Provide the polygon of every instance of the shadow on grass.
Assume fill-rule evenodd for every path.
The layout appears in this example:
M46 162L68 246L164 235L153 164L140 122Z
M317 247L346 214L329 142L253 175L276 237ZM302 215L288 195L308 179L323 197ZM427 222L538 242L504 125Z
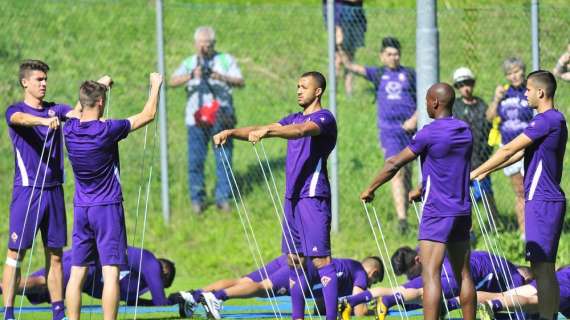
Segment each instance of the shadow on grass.
M256 162L248 165L245 170L240 170L235 172L237 184L238 184L241 193L244 197L251 193L258 185L262 185L265 189L265 182L262 171L258 163ZM269 158L269 165L275 178L282 176L285 164L285 157L281 157L277 158ZM266 162L262 160L267 177L272 188L273 186L269 172L267 169ZM281 198L285 187L276 182L279 195Z

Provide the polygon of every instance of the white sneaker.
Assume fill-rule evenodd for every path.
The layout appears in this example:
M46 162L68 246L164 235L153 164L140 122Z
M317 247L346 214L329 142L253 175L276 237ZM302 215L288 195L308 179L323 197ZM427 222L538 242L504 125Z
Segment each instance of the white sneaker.
M494 313L490 304L486 302L482 303L477 304L477 314L481 320L493 320L494 318Z
M182 298L184 301L179 303L179 314L181 318L188 318L193 316L197 303L190 292L184 291L180 291L179 293Z
M222 301L216 298L213 293L209 292L205 292L203 293L202 294L202 298L200 302L202 303L207 314L209 318L217 319L221 319L221 316L219 310L221 310L222 306Z

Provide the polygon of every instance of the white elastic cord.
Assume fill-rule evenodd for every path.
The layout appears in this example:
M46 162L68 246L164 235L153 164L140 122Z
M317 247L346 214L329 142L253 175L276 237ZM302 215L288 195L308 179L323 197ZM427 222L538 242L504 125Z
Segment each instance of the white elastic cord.
M261 148L264 155L264 159L272 181L273 187L272 189L271 187L264 167L255 144L252 146L256 155L259 164L275 210L275 214L281 229L284 236L285 244L289 253L293 253L299 257L299 251L294 241L292 241L293 251L285 235L288 234L291 241L293 238L290 225L285 216L282 199L279 199L279 195L273 173L262 141L260 141ZM297 261L293 261L295 273L298 279L301 279L299 269L300 269L304 279L308 285L308 289L311 299L312 297L314 304L316 301L311 283L303 266L296 264ZM300 286L306 308L309 310L309 314L312 318L310 311L308 301L302 285ZM318 316L321 317L320 311L318 307L315 307ZM280 209L276 206L278 202ZM307 261L306 261L306 263L312 263ZM285 226L283 223L285 220ZM287 232L285 229L286 226Z
M390 274L390 269L393 273L393 268L389 269L386 269L386 274L388 278L389 284L396 302L399 307L399 314L401 319L409 319L402 296L397 294L397 281L394 281L395 275ZM388 266L392 267L388 257L385 258L379 242L375 227L372 219L367 205L365 201L361 201L373 235L374 240L384 267ZM379 232L382 232L380 228Z
M222 158L222 162L226 176L230 185L230 189L232 194L232 198L236 207L240 221L242 225L248 246L252 255L255 264L258 270L262 272L261 277L264 272L267 279L269 276L264 262L261 253L255 234L248 216L247 210L234 174L229 161L229 158L226 153L223 145L220 145L220 151ZM268 288L264 288L269 299L271 307L275 317L282 320L283 316L278 305L273 289L271 289L271 294Z
M14 268L20 268L20 264L18 260L8 257L7 256L5 263L5 264Z

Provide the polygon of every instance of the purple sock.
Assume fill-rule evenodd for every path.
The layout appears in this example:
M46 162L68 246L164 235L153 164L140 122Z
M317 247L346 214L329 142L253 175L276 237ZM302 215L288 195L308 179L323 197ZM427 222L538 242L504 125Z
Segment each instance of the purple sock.
M388 309L397 304L403 302L403 296L400 294L402 293L397 292L396 294L384 296L382 299L382 302Z
M304 319L305 303L303 292L307 294L309 289L307 283L304 278L302 269L293 267L290 266L289 271L290 291L292 306L292 319ZM298 272L300 278L296 277Z
M229 298L225 290L218 290L213 293L216 298L220 300L225 301L229 299Z
M352 295L346 298L351 307L353 307L357 305L371 301L373 297L372 296L371 292L367 290L367 291L362 292L355 295Z
M52 302L52 316L53 314L52 320L60 320L64 318L65 318L65 309L63 301L59 301L55 302Z
M492 301L491 299L491 304L493 312L496 312L502 310L503 306L500 300L494 299Z
M191 293L193 297L196 302L200 301L200 298L203 291L200 289L198 289L196 290Z
M4 319L15 319L14 313L13 306L8 306L10 307L5 307Z
M459 302L458 299L449 299L447 302L447 307L449 311L455 310L460 308L461 307Z
M338 311L337 305L338 303L338 280L336 272L336 268L334 264L331 263L317 270L320 277L323 288L322 290L324 298L326 313L326 320L336 320Z

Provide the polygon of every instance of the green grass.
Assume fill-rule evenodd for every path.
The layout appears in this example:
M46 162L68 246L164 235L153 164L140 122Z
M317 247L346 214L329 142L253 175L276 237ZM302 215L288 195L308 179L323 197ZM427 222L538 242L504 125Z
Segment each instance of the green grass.
M0 103L5 106L21 98L22 93L17 83L17 63L24 58L40 58L50 63L48 99L72 104L76 101L78 87L82 80L109 74L115 79L110 110L112 117L127 117L142 108L148 91L148 73L155 69L155 21L153 1L26 1L0 1L0 19L3 23L3 35L0 40ZM291 5L275 0L268 4L257 1L222 1L218 4L202 1L165 1L164 13L167 78L185 57L193 52L192 33L198 25L211 24L216 28L218 49L236 55L246 80L246 88L234 92L239 125L274 122L285 114L298 110L295 99L296 78L304 71L311 69L327 71L327 48L319 0L307 5L305 1L295 0ZM221 277L238 277L255 267L244 238L237 215L218 213L212 204L203 217L191 214L187 190L186 133L183 116L186 95L181 88L167 91L168 117L170 193L172 218L170 226L163 224L161 215L159 169L155 160L149 204L149 216L144 245L156 253L177 261L178 275L173 289L185 289L202 285ZM530 63L530 34L528 1L509 1L498 7L493 2L443 1L439 7L441 79L448 82L455 67L469 65L479 77L476 93L490 101L496 85L504 81L500 67L502 60L511 55L519 55ZM347 98L339 85L338 108L339 140L340 233L333 235L334 255L357 258L376 253L369 228L357 195L384 161L378 147L375 117L376 111L369 83L357 78L353 97ZM254 154L249 144L236 142L234 164L264 259L268 260L279 253L279 227ZM378 65L377 52L380 39L388 34L399 37L403 46L403 65L415 66L415 1L374 1L366 3L369 24L367 47L358 51L357 62ZM147 167L141 180L143 131L138 131L121 144L122 176L129 242L133 243L137 193L148 172ZM566 28L570 22L569 8L564 1L541 1L541 49L543 66L551 69L567 42ZM508 258L523 263L523 246L513 228L513 195L509 184L501 174L495 174L494 180L499 208L504 221L500 242ZM5 123L0 122L0 178L0 209L7 222L13 170L13 157ZM415 232L405 235L397 234L390 190L388 186L379 190L375 204L384 223L389 249L393 250L402 244L415 245ZM279 189L283 189L283 163L285 141L271 140L264 143L272 162ZM558 106L568 114L570 104L570 83L559 83ZM559 264L570 264L570 235L565 231L559 248ZM72 175L69 169L65 188L70 230L72 223ZM211 150L207 166L208 192L212 194L214 170ZM6 239L6 222L0 226L0 239ZM35 269L42 262L36 251L32 265ZM563 188L569 192L570 180L564 173ZM5 241L0 241L0 253L5 251ZM411 209L411 224L417 225ZM566 169L570 164L566 156Z

